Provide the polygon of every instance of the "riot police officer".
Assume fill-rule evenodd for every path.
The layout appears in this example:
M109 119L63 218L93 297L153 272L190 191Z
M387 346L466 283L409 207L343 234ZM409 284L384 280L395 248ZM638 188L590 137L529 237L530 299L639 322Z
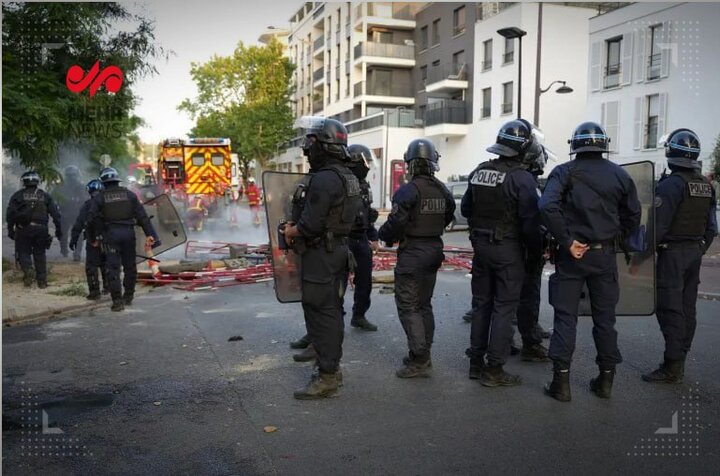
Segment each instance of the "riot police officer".
M88 224L88 237L102 236L102 248L106 255L106 269L112 302L111 311L122 311L126 305L131 305L133 300L137 274L135 225L140 224L146 236L146 245L151 246L160 241L142 205L135 194L119 185L120 179L118 172L114 168L108 167L101 172L100 177L104 189L95 195L90 202L87 218ZM123 270L123 281L121 286L120 277L121 265Z
M697 160L700 153L700 142L698 136L690 129L679 129L670 133L665 143L665 154L672 173L657 184L656 193L655 237L658 244L656 273L657 279L657 305L656 314L665 342L664 361L659 368L642 376L643 380L650 382L681 383L684 376L684 366L687 354L690 350L696 327L696 305L702 257L710 246L717 232L716 213L716 197L710 181L701 174L701 165Z
M415 139L409 143L404 157L411 180L399 188L392 198L392 209L386 221L379 230L379 238L390 246L398 241L397 263L394 271L395 285L395 299L400 320L407 337L409 353L403 360L403 366L395 373L400 378L428 377L432 368L431 355L435 324L431 301L436 281L437 272L444 260L442 235L445 228L454 218L455 203L451 193L433 174L439 170L438 163L439 156L432 142L426 139Z
M59 206L60 212L64 218L63 222L62 239L60 240L61 252L64 257L68 257L68 241L70 237L70 229L82 207L85 200L85 186L82 184L80 171L76 165L70 165L64 169L62 185L53 190L53 194ZM73 257L74 261L80 261L81 257L81 248L77 246L73 253Z
M353 327L368 331L377 331L377 326L368 321L365 315L370 306L370 298L372 286L372 252L379 250L378 233L374 225L378 217L378 211L371 207L372 201L372 195L369 184L366 179L369 169L369 165L373 160L372 151L364 145L354 144L347 147L351 158L348 167L359 180L361 193L361 206L349 236L349 247L355 260L354 289L354 301L352 318L350 324Z
M102 182L98 179L93 179L86 185L87 191L90 197L83 205L72 228L69 246L71 251L75 251L82 232L85 234L86 252L85 270L89 293L85 298L89 300L99 300L101 297L100 281L98 275L98 268L102 277L103 290L102 294L109 294L108 281L105 264L106 258L99 244L99 237L95 236L89 236L87 219L92 200L96 195L104 189Z
M339 382L339 366L342 355L343 327L342 308L349 262L348 238L360 206L360 182L345 165L349 159L347 148L347 129L337 120L318 117L300 119L300 126L307 130L303 149L313 171L306 189L304 203L297 222L286 225L283 230L286 239L296 249L302 249L301 259L302 277L302 302L307 330L317 354L318 373L313 376L306 388L296 391L293 396L298 399L314 399L332 397L337 393Z
M553 381L544 387L546 394L560 401L570 401L569 371L575 346L578 309L583 285L588 285L593 321L593 335L597 351L598 377L591 380L590 387L597 397L610 398L616 366L622 359L617 343L615 308L619 299L618 273L616 259L616 242L636 231L640 223L641 209L635 184L624 169L603 157L609 150L609 139L602 127L595 122L586 122L577 126L570 140L570 155L577 155L573 161L559 165L551 173L539 203L542 219L547 228L557 241L556 272L551 276L549 286L550 303L554 308L554 330L551 338L549 355L553 362Z
M536 181L527 170L532 154L542 153L541 145L533 133L533 126L523 118L503 124L494 143L486 151L499 155L498 159L481 163L470 175L468 188L461 202L461 213L468 218L474 252L472 271L472 295L478 301L472 320L469 379L479 379L484 386L490 387L519 385L521 380L519 376L509 374L502 369L509 354L513 331L512 322L517 309L525 273L525 247L533 255L540 253L541 246L537 200L538 194ZM539 343L533 342L524 351L525 355L537 358L544 356L544 350Z
M62 236L61 214L53 198L38 186L41 179L36 171L27 171L21 177L24 188L12 195L7 208L6 215L9 237L15 241L17 259L23 272L23 285L30 288L33 281L33 263L35 271L35 278L39 288L47 288L47 277L46 252L52 241L48 228L49 215L53 219L56 237L60 240Z

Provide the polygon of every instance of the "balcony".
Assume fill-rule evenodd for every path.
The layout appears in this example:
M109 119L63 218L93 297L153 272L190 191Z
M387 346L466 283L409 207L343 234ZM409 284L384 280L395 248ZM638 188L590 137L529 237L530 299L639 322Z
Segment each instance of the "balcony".
M447 136L459 136L467 134L468 125L467 122L467 105L465 101L451 100L444 100L436 103L428 104L424 117L425 133L428 136L436 136L440 135Z
M620 84L620 70L621 66L618 62L617 64L609 65L605 68L604 84L604 88L607 89L618 87Z
M313 101L313 113L317 113L322 111L324 106L322 99L318 100Z
M364 62L370 64L404 67L415 67L414 50L414 46L402 44L367 42L362 42L354 47L355 65Z
M324 68L322 67L313 72L313 84L317 83L317 82L322 80L324 76Z
M428 75L424 83L426 92L448 92L454 90L463 90L468 88L469 79L468 76L468 68L466 63L460 64L446 64L431 68L428 72Z
M351 134L370 129L383 126L387 124L388 127L393 127L412 128L416 127L415 112L411 110L400 109L390 110L367 116L350 121L345 124L349 134Z
M323 14L325 6L324 3L313 13L313 19L316 19Z
M414 104L414 92L412 87L408 84L393 82L377 84L372 84L364 81L354 84L354 103L357 104L364 101L366 102L409 106Z
M313 48L314 54L316 54L320 52L324 45L325 39L324 35L322 35L315 40L314 40L313 44Z
M415 15L422 4L417 3L411 4L382 3L377 2L373 3L367 3L359 5L356 9L355 21L356 25L362 22L364 17L367 22L368 27L377 26L398 29L414 30L416 25L415 19ZM364 16L363 14L363 6L367 8Z

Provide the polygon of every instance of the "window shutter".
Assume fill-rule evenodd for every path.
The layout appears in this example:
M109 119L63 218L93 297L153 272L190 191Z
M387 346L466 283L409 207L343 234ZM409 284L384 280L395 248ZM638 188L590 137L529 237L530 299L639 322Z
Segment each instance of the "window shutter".
M667 117L667 113L668 93L660 93L659 96L658 121L658 128L657 137L659 138L663 136L666 132Z
M619 141L618 143L619 121L619 101L614 101L603 104L603 117L604 125L607 135L611 138L609 150L614 151L618 151Z
M660 76L664 78L669 76L670 63L672 51L671 36L671 25L669 21L664 21L662 27L662 35L660 44L661 52L661 69ZM677 44L673 46L677 49Z
M635 78L636 82L640 82L644 81L646 74L647 59L646 56L646 45L648 34L648 28L640 28L635 31L636 35L635 42Z
M602 70L601 67L601 52L602 42L598 41L591 44L591 58L590 81L590 87L592 91L597 91L601 89Z
M623 35L623 39L621 45L621 85L627 85L632 82L633 50L633 33L631 32Z
M641 148L641 144L643 136L643 97L635 97L634 124L633 149L638 150Z

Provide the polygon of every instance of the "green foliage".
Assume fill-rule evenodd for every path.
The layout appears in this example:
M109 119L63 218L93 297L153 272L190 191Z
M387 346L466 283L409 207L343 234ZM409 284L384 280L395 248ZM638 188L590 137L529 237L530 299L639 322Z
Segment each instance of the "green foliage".
M716 139L714 147L712 152L709 158L712 162L712 171L716 180L720 180L720 134Z
M290 95L290 81L294 66L283 54L283 46L275 40L265 46L245 46L241 41L232 55L227 57L214 56L206 63L192 65L191 74L198 88L199 94L194 100L185 99L177 108L190 114L197 122L190 134L196 136L218 136L229 137L233 144L233 150L237 152L246 176L249 161L254 160L263 167L278 150L278 144L285 142L291 137L293 116L289 105Z
M87 291L84 284L78 281L76 281L58 290L50 291L49 290L49 294L60 296L85 296L87 293Z
M137 101L130 87L138 78L157 72L149 60L168 55L154 43L154 26L149 20L130 13L120 3L20 3L2 4L3 78L2 85L3 105L2 118L3 146L18 156L24 167L36 169L46 179L57 179L58 149L64 144L88 150L91 158L97 160L101 154L110 153L116 166L129 162L134 154L128 147L139 142L135 132L143 121L131 113ZM101 87L91 99L87 90L77 94L68 90L65 79L68 69L77 64L87 71L99 60L100 66L115 65L123 71L124 79L121 89L114 95ZM126 26L130 31L119 30L120 25Z

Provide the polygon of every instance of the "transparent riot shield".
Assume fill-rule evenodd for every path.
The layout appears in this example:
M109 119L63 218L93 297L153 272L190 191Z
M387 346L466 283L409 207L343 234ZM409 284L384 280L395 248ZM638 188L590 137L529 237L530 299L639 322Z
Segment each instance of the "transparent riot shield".
M642 208L642 215L640 228L637 233L625 240L622 249L618 249L617 256L617 264L620 295L616 310L616 316L639 316L652 315L655 311L656 296L655 291L655 228L654 224L655 214L654 204L655 190L655 180L654 163L650 161L643 161L622 165L633 180L636 186L639 200ZM579 310L579 315L591 315L591 310L588 289L584 287L581 298Z
M301 289L301 257L291 249L280 249L278 235L278 228L281 222L291 221L293 198L299 185L307 180L307 174L289 173L266 171L262 176L266 216L275 286L276 299L281 303L299 302L302 296Z
M139 263L148 258L152 258L164 252L186 243L187 237L181 219L170 199L167 195L163 194L149 200L143 204L146 212L160 240L160 245L148 250L145 246L145 236L144 232L140 226L136 226L136 261Z

